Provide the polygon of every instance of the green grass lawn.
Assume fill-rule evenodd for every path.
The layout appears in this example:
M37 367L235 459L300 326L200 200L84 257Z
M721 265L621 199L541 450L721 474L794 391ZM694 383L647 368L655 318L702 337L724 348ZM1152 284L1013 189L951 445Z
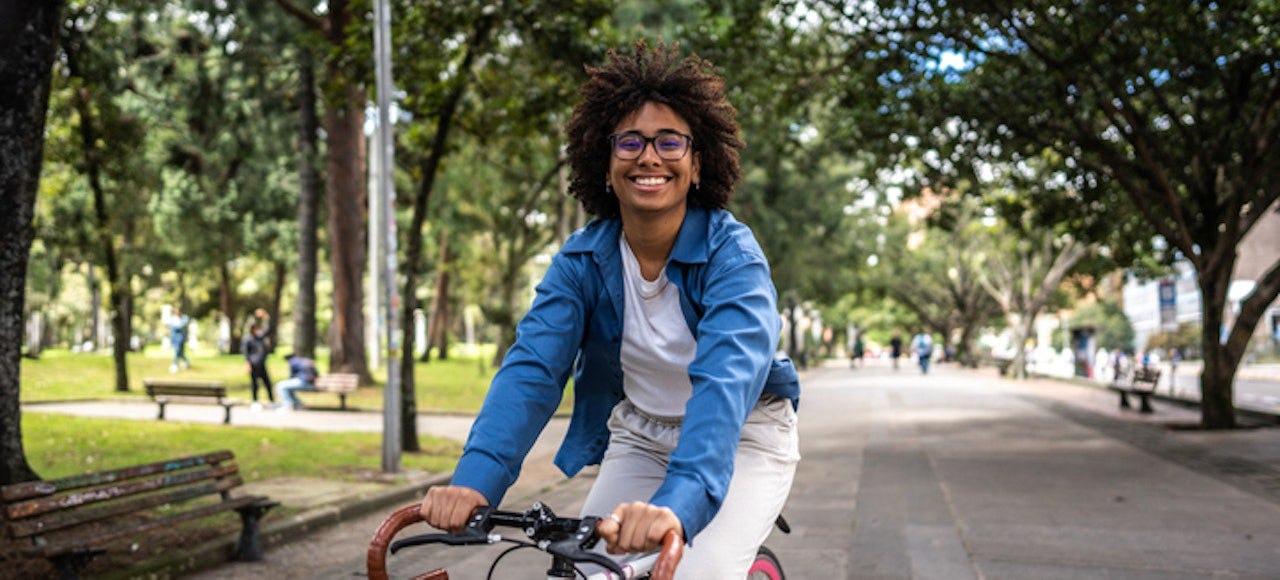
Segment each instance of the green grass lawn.
M251 398L247 369L243 357L198 350L190 354L191 368L169 373L170 354L157 346L140 353L130 353L126 358L130 391L125 393L115 391L115 370L110 354L80 354L62 350L45 350L37 360L22 359L20 399L23 403L129 397L144 398L143 378L168 377L179 379L219 381L226 384L230 396L246 400ZM495 370L489 363L493 351L490 347L480 349L475 356L455 356L446 361L417 362L415 366L415 392L418 410L425 412L475 413L481 405ZM385 368L373 371L380 385L363 387L348 399L348 405L356 408L381 410L385 372ZM288 367L281 354L268 358L268 370L273 382L288 378ZM327 354L320 354L317 363L322 372L328 368Z
M296 430L111 419L70 417L43 413L24 413L22 428L28 462L44 479L152 462L179 456L225 448L233 450L248 482L285 476L310 476L341 479L354 478L380 469L381 433L324 433ZM116 392L114 365L110 354L78 354L63 350L45 350L37 360L22 359L20 397L23 403L78 400L144 399L143 378L160 377L225 382L232 397L247 401L251 398L244 358L199 350L190 354L192 368L169 373L170 354L156 346L144 352L129 354L127 361L130 392ZM415 392L419 412L475 413L480 408L495 370L490 365L492 346L472 355L415 364ZM452 469L462 446L456 442L422 435L418 438L423 451L402 456L406 470L440 472ZM348 398L348 407L381 411L385 385L364 386ZM288 377L287 365L280 355L267 359L272 380L278 381ZM303 393L304 401L319 406L337 406L336 395ZM329 366L325 355L317 362L322 370ZM384 381L385 369L375 372L375 380ZM568 394L562 410L572 404Z
M25 413L23 417L24 446L29 463L44 480L152 462L221 449L232 450L247 482L259 481L279 477L312 477L355 481L381 469L381 433L336 433L254 427L226 427L221 425L76 417L45 413ZM461 450L461 443L421 434L419 440L422 451L402 454L402 464L405 470L440 473L452 469Z

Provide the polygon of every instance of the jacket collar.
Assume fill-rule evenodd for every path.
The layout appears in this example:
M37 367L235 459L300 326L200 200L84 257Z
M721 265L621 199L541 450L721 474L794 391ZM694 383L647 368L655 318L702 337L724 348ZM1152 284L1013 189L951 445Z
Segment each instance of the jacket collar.
M594 220L584 228L568 239L561 251L568 253L594 253L596 263L604 263L616 258L621 227L621 220L616 218ZM707 209L689 207L686 212L671 253L670 260L688 264L706 263L708 259L707 235L711 212Z

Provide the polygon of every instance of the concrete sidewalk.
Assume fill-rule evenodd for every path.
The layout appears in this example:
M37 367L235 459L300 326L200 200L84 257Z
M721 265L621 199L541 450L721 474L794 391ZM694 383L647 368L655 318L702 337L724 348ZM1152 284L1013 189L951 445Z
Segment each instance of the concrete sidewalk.
M1000 380L992 370L968 371L942 365L926 376L907 364L897 371L876 362L855 371L840 363L803 372L804 394L800 411L803 460L785 512L795 532L768 539L792 578L1280 578L1280 428L1256 428L1222 432L1196 431L1197 411L1158 400L1151 416L1118 409L1117 395L1097 386L1041 378L1018 382ZM268 545L265 563L217 563L190 578L348 578L362 575L365 549L375 527L395 506L414 502L431 477L376 493L349 486L332 492L306 514L343 511L343 516L307 524L267 521ZM538 444L503 508L522 509L535 499L545 500L563 514L575 514L592 481L591 472L567 481L549 463L565 423L557 419ZM424 548L399 553L391 559L394 578L446 565L455 579L483 578L494 551ZM236 410L233 425L287 420L293 428L329 428L338 421L350 429L381 429L378 413L308 411L258 417ZM467 432L468 418L422 417L420 432L458 438ZM504 565L498 578L539 577L544 562L529 553ZM114 410L154 420L154 404ZM203 406L190 410L220 422L221 408ZM23 408L27 411L74 412L76 406ZM270 495L283 500L299 488L286 488Z

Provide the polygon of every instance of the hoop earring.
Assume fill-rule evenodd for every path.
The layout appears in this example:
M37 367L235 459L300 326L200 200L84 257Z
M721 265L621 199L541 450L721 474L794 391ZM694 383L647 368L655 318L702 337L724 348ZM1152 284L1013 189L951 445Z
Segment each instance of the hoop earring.
M607 180L605 184L605 192L611 195L614 193L611 184Z

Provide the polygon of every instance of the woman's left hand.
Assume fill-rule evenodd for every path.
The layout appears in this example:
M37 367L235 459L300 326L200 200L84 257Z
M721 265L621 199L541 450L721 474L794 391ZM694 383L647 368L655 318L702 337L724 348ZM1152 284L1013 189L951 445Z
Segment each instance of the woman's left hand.
M678 536L683 538L683 529L681 523L671 509L642 502L623 503L616 507L611 514L601 521L597 529L599 535L606 543L608 553L612 554L639 553L650 552L658 549L665 534L671 530L675 530Z

